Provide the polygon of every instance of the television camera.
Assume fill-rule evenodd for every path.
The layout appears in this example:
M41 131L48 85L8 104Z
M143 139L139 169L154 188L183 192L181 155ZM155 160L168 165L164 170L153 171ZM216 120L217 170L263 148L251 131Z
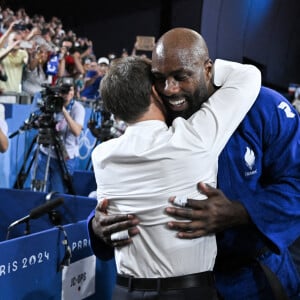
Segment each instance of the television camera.
M50 129L54 129L56 124L54 114L62 111L64 100L60 95L60 87L56 86L52 87L48 85L43 85L44 89L41 91L41 95L36 102L37 107L38 109L30 114L29 118L25 120L23 125L15 132L10 135L9 138L13 138L14 136L27 130L34 129L40 129L45 128Z
M44 85L44 89L41 93L41 98L37 101L37 105L38 105L41 113L36 121L36 125L39 131L38 136L38 143L45 145L43 146L52 145L58 143L60 148L62 148L61 140L55 128L56 125L55 114L61 112L63 107L64 101L63 97L61 95L62 90L60 86L54 86Z
M44 89L41 93L41 98L38 102L40 109L43 113L51 114L61 112L64 103L64 99L61 96L62 91L62 87L61 86L57 86L43 85Z

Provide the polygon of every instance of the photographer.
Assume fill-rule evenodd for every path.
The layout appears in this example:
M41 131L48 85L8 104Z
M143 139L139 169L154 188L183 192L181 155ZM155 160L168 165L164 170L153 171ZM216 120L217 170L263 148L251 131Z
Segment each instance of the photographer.
M22 85L23 91L29 94L33 99L35 92L39 92L44 88L41 86L47 82L47 73L46 75L47 68L47 64L49 60L49 54L46 45L42 45L38 46L34 46L34 48L28 50L29 56L29 60L27 65L24 69L23 74L23 80Z
M70 182L67 181L74 172L79 154L79 149L78 138L83 127L85 115L85 110L83 106L74 99L74 86L70 84L62 84L59 89L60 95L57 99L63 98L63 105L61 111L53 113L54 122L48 120L50 118L44 117L44 125L42 116L39 127L39 143L41 144L38 159L35 177L36 181L45 181L45 175L47 172L46 183L46 191L55 191L61 193L73 193L70 186ZM53 136L47 136L49 131L49 127L53 127L50 133L54 132L59 138L61 142L54 145L50 144ZM57 149L58 148L60 153L63 153L63 163L61 157L58 157ZM48 153L50 156L50 161L48 171L47 168L47 163ZM67 170L67 174L64 173L64 169L62 163L64 164Z
M13 92L17 93L21 92L21 88L23 72L23 68L27 65L28 61L28 54L27 50L20 48L20 43L22 39L22 35L19 30L15 30L16 28L17 22L12 22L7 30L0 39L0 51L1 63L5 72L7 76L7 81L0 81L0 89L4 92ZM6 43L8 45L5 47Z
M74 41L70 38L64 38L62 42L60 51L59 58L58 77L70 77L74 79L79 74L84 75L85 71L81 60L81 54L79 50L80 49L75 48L74 45Z

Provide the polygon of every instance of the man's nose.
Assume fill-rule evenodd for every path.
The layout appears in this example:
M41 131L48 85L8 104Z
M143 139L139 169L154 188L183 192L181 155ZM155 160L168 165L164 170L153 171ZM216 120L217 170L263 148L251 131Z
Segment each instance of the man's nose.
M178 81L173 78L174 77L170 77L166 79L164 89L165 94L170 95L177 93L178 93L180 88L179 85Z

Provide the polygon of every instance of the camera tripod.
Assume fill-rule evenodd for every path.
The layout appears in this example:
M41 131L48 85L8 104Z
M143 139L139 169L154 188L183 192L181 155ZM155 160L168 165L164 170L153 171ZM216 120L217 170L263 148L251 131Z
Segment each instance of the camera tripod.
M39 133L37 137L37 148L34 155L33 170L33 174L31 182L31 190L35 191L46 192L48 179L49 175L50 162L51 158L51 151L50 147L54 148L56 156L58 160L61 174L63 182L67 186L69 194L75 194L72 182L72 178L67 168L65 160L68 158L68 155L60 137L57 131L53 128L40 128ZM43 178L42 180L36 178L38 165L38 161L41 145L48 149L47 160Z
M49 170L50 164L50 154L48 155L47 160L48 162L43 179L42 181L36 179L36 173L40 148L41 145L48 146L53 146L55 150L56 155L59 161L60 170L62 175L62 179L65 183L67 187L70 194L75 194L73 188L71 175L69 173L65 161L67 154L65 150L64 146L58 134L54 128L40 128L38 133L32 140L29 148L25 155L24 160L13 187L15 189L23 189L25 183L33 166L34 166L33 175L30 188L35 191L46 191ZM17 132L13 133L10 137L11 138L23 131L37 127L30 125L31 126L26 125L21 127ZM37 145L37 147L34 151L34 145Z

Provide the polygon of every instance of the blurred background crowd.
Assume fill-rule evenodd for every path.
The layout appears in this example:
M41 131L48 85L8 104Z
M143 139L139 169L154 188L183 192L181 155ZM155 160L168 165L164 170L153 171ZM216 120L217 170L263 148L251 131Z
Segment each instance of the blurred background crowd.
M22 93L23 96L27 96L25 102L28 103L32 102L35 93L40 92L45 84L52 85L56 85L59 83L71 82L75 87L75 98L83 101L96 100L99 96L99 84L103 76L106 72L111 61L117 57L114 53L108 53L100 57L96 57L93 48L93 42L86 37L79 36L71 29L65 30L62 20L54 16L48 21L41 15L37 15L29 16L23 7L15 11L9 8L0 9L0 90L2 97L2 102L7 102L3 97L8 96L14 93ZM121 56L128 56L128 50L122 49ZM136 54L134 46L131 54Z

